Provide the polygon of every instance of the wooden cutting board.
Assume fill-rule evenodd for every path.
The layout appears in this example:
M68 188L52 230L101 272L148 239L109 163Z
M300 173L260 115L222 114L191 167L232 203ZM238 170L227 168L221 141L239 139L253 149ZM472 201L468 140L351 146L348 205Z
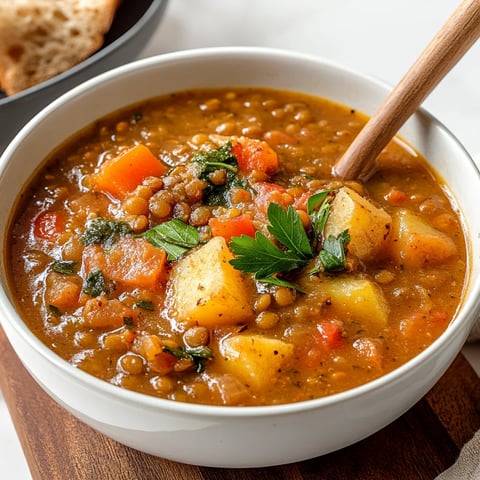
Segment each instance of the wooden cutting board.
M49 398L37 385L23 367L0 328L0 384L24 450L34 480L157 480L161 479L210 480L279 480L284 479L303 480L318 479L341 480L413 480L432 480L455 461L461 448L480 427L480 380L463 356L459 355L446 373L429 393L403 416L382 430L359 443L336 452L310 460L285 466L251 469L223 469L200 467L181 464L148 455L126 447L96 432L73 417Z

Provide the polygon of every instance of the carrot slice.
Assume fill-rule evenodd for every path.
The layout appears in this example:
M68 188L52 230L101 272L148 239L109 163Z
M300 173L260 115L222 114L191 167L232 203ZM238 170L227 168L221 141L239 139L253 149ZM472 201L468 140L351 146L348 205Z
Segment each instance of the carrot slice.
M104 275L108 278L123 285L148 289L153 289L157 287L165 280L166 272L166 252L162 249L155 247L147 241L143 239L126 237L119 240L113 246L105 255L105 266Z
M278 157L275 151L264 141L253 139L246 137L239 137L238 142L232 147L232 151L237 157L238 165L240 173L247 174L253 171L260 171L270 176L277 172L279 166Z
M94 190L108 193L119 199L123 199L126 195L134 190L146 177L153 176L159 177L165 174L168 169L150 150L149 148L142 144L138 144L120 155L107 161L101 165L100 169L95 176L95 181Z
M256 231L251 218L247 215L242 215L233 218L219 217L211 217L208 223L211 230L212 236L221 236L228 242L235 236L239 236L243 234L254 237Z

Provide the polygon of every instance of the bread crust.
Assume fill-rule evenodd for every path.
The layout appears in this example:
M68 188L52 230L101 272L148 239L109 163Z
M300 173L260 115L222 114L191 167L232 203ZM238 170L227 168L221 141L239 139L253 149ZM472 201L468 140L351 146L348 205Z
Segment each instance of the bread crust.
M121 0L10 0L0 3L0 86L7 95L12 95L65 71L89 57L103 45L105 35L110 28L116 11Z

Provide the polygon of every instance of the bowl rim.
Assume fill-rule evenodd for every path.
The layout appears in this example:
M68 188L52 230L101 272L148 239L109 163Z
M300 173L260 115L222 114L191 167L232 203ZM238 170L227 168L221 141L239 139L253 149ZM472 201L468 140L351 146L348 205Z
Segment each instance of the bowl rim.
M271 417L314 410L346 402L355 397L361 397L376 390L380 390L409 370L416 370L423 361L435 351L441 349L454 338L462 334L461 328L465 322L473 321L473 316L480 312L480 278L473 284L471 277L465 288L468 293L454 319L444 332L430 346L402 365L376 379L348 390L324 397L298 402L274 405L256 406L219 406L183 402L161 398L125 389L98 378L72 365L44 345L27 326L8 297L5 286L0 287L0 310L4 313L0 323L7 322L21 336L22 340L56 367L86 387L104 395L115 397L138 406L192 416L211 417L219 418L224 417L234 418ZM174 63L205 57L253 56L266 59L278 60L282 58L325 66L381 88L391 89L390 85L374 77L346 67L328 59L314 55L287 50L267 47L210 47L185 50L157 55L125 64L103 73L84 82L59 97L39 112L24 126L7 147L0 159L0 175L7 164L8 159L35 126L61 105L68 102L72 99L86 94L96 86L128 73L138 72L153 67L158 64ZM472 158L456 137L435 117L421 106L415 115L425 118L443 132L463 153L480 178L479 170ZM471 318L465 318L467 309ZM475 261L471 257L470 264Z
M12 103L18 100L24 100L25 98L40 92L44 89L55 85L65 79L72 77L79 72L87 68L108 56L123 44L138 34L156 13L161 8L165 8L169 0L151 0L150 4L137 22L112 42L104 47L102 47L84 60L65 71L58 74L40 83L23 90L13 95L7 96L0 98L0 108L5 105Z

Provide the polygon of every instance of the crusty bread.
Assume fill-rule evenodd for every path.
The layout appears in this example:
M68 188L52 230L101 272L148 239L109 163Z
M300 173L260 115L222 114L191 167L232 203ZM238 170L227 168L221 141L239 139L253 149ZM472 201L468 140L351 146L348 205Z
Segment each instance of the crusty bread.
M109 30L120 0L0 0L0 84L7 95L11 95L44 81L68 69L84 60L102 46L105 33Z

